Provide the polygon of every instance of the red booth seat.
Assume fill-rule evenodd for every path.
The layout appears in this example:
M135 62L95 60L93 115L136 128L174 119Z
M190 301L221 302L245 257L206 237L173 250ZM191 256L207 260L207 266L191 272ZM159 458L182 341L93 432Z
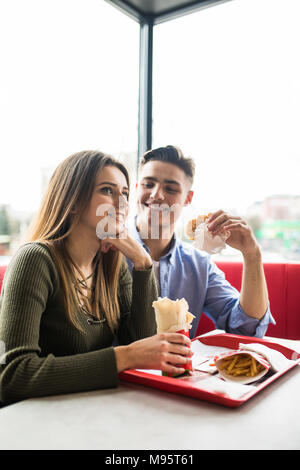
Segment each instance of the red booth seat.
M6 266L0 266L0 291L1 293L1 289L4 276L6 268Z
M300 339L300 264L286 263L264 263L264 269L268 287L271 312L276 322L276 325L270 325L265 335L276 337L290 339ZM226 279L235 287L240 291L242 275L242 262L236 262L218 261L216 264L225 274ZM202 314L197 331L197 336L216 328L214 324L206 315ZM6 267L0 265L0 292Z
M264 263L264 270L268 288L271 312L277 324L275 325L270 324L265 335L276 337L296 340L300 338L300 264L292 263ZM242 272L243 266L242 262L217 261L216 264L224 273L227 280L240 291L241 286ZM213 322L203 314L199 323L197 331L197 336L215 328Z

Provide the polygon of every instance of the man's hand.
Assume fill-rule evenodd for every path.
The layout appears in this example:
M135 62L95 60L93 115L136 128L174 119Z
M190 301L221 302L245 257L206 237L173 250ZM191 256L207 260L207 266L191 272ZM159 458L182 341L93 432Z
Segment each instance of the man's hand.
M208 229L211 231L212 235L218 235L225 230L230 232L230 236L225 242L230 246L242 252L243 256L246 257L260 256L260 250L251 227L240 217L228 214L222 210L220 210L211 214L207 222Z

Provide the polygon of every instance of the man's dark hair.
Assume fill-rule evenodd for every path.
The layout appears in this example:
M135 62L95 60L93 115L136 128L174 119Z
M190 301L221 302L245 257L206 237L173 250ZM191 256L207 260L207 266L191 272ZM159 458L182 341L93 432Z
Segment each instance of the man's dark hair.
M150 161L160 161L173 164L177 166L190 178L191 182L193 182L195 170L195 164L192 158L184 156L180 148L175 146L169 145L168 146L155 149L145 152L140 161L139 167L141 168Z

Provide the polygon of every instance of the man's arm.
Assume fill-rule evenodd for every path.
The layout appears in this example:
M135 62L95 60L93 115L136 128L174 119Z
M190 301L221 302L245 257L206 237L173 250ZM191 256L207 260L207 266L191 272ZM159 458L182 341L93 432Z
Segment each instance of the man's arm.
M208 228L213 235L217 235L226 230L230 231L230 235L226 242L230 246L242 252L244 261L242 283L240 297L240 304L245 313L249 316L260 320L265 314L268 308L268 294L260 250L252 230L246 222L239 217L230 215L221 210L212 214L208 221Z
M268 294L260 250L258 250L257 254L253 256L244 256L244 260L242 282L240 296L240 304L245 313L251 317L258 319L261 319L266 313L268 306Z

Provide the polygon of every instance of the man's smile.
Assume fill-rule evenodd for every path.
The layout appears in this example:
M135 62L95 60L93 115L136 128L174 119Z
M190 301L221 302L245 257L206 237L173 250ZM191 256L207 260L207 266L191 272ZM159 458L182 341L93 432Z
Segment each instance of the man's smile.
M168 204L164 203L161 204L152 202L148 203L144 202L143 205L144 206L152 211L163 212L170 212L172 209Z

